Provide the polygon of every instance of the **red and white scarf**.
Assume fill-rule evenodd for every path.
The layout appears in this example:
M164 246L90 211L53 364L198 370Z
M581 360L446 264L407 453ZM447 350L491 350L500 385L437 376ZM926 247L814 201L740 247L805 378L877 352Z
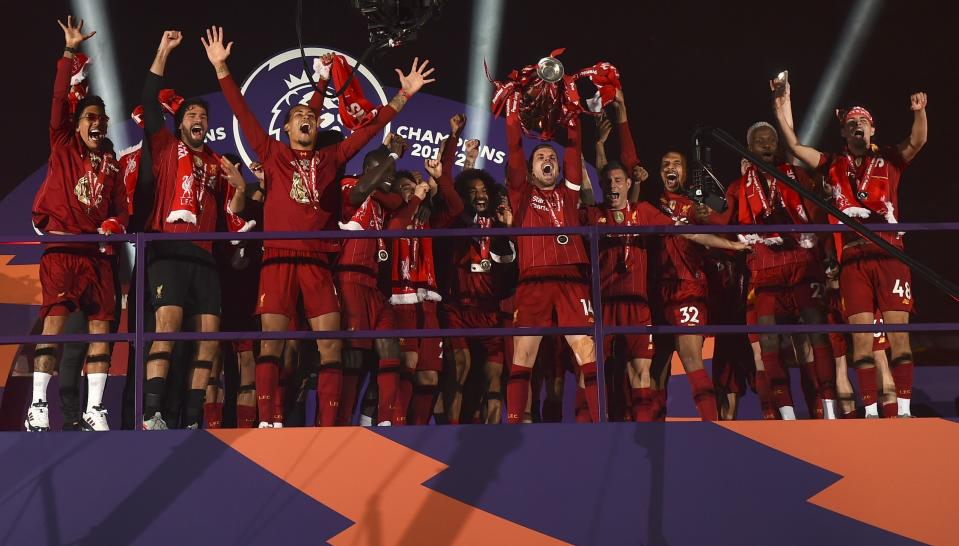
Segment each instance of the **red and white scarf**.
M354 130L367 124L375 118L377 110L364 96L360 83L359 78L353 77L338 99L338 105L341 119L344 126L350 130ZM336 90L340 89L347 80L353 70L342 55L335 55L331 69L333 84Z
M833 199L837 207L850 217L867 219L874 215L880 216L886 223L898 223L895 213L895 208L891 201L889 194L888 179L875 179L871 176L874 169L883 165L885 159L879 156L877 147L872 145L870 151L860 159L866 162L862 177L858 176L855 160L847 147L842 155L837 157L829 169L829 178L831 185Z
M209 161L192 152L181 140L177 145L177 183L170 206L170 211L165 220L168 223L184 222L197 225L197 217L202 211L203 199L207 191L215 191L219 182L220 177L224 177L223 183L226 187L226 195L223 206L227 227L230 232L246 232L256 225L254 220L246 221L233 213L229 206L236 192L235 188L227 183L223 172L219 164L220 156L205 147Z
M431 238L400 238L393 241L394 258L392 269L392 293L390 301L394 305L413 304L425 301L443 301L437 290ZM414 216L413 224L410 229L417 230L425 230L426 226Z
M739 209L739 223L745 225L750 225L767 223L767 219L779 208L783 209L794 224L809 224L809 217L802 202L801 196L791 188L783 186L775 178L767 179L769 191L768 195L759 177L766 175L751 163L745 172L745 181L740 190L740 200L743 205ZM754 234L742 234L738 236L741 241L750 244L760 243L773 246L785 243L781 234L774 233L762 235ZM802 248L814 248L817 239L814 234L808 233L795 234L795 239ZM779 166L779 170L791 179L798 182L792 166L785 164Z

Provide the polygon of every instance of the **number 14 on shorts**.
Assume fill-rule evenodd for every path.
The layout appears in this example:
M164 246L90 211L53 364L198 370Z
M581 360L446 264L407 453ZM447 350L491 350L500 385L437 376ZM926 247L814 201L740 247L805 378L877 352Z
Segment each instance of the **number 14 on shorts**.
M579 301L583 307L583 311L585 316L590 317L594 314L592 305L591 300L586 299L582 297Z

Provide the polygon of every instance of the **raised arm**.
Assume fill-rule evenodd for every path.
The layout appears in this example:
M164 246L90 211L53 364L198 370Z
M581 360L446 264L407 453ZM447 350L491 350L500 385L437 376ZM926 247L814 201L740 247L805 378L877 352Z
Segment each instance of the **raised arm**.
M790 93L790 84L786 82L779 83L775 81L770 81L770 87L773 92L773 109L783 138L789 150L792 154L811 167L816 168L820 163L822 154L814 148L800 143L793 124L793 120Z
M261 162L266 162L269 155L271 146L277 141L269 136L263 129L250 109L231 75L226 62L231 52L233 41L224 45L223 27L212 27L206 31L206 37L201 37L201 42L205 48L208 59L215 69L222 91L239 123L241 130Z
M396 160L403 155L406 149L406 140L392 133L388 139L387 147L389 151L389 155L379 162L376 166L365 171L350 192L349 201L352 206L359 207L377 188L381 186L382 182L394 172Z
M472 169L475 168L476 162L478 158L480 149L480 140L476 139L470 139L465 142L465 147L464 170Z
M572 124L567 129L567 140L564 152L564 168L566 179L569 183L575 186L581 186L583 179L582 142L580 121L577 117L572 120Z
M640 164L636 148L628 122L627 111L625 100L622 90L618 90L613 104L617 113L617 129L620 142L620 160L627 170L628 175ZM634 179L633 183L637 186L643 181Z
M914 114L914 118L910 134L906 140L899 144L898 148L903 160L907 163L911 162L926 143L927 139L928 128L926 111L927 99L927 95L922 92L911 95L910 100L910 107Z
M594 193L589 175L586 169L586 165L585 160L581 158L582 170L582 182L580 188L580 200L581 204L590 207L595 206L596 202Z
M514 191L522 191L527 183L528 166L522 143L522 129L518 114L515 108L507 106L506 129L508 155L507 172L507 187ZM519 99L510 99L511 102Z
M308 106L319 119L323 109L325 100L325 94L329 83L331 67L333 62L333 53L328 53L315 60L314 65L316 80L316 87L313 94L308 102Z
M461 197L455 188L452 174L458 141L466 122L466 116L462 114L457 114L450 119L451 131L450 136L445 142L442 148L442 153L438 162L439 171L432 168L435 160L427 160L427 169L436 181L443 204L431 217L431 225L436 228L445 227L461 214L465 206Z
M144 129L148 135L153 135L160 131L164 126L162 109L157 97L162 87L166 64L170 54L182 41L182 32L174 30L166 30L163 34L156 54L145 82L141 98L143 107Z
M83 22L82 18L78 23L74 24L72 16L68 16L66 24L58 20L57 22L64 33L64 49L62 57L58 60L53 90L50 121L50 138L51 144L72 137L73 129L68 98L70 87L71 71L74 55L83 42L97 33L93 31L84 35L82 32Z
M597 170L602 170L608 162L605 147L607 140L612 130L612 124L606 116L600 116L597 120L597 141L595 147L595 163Z

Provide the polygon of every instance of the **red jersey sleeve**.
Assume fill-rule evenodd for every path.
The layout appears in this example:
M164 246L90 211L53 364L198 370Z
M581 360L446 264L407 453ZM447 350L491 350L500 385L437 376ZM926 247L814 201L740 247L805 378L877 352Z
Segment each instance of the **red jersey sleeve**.
M70 114L68 97L70 86L72 59L62 57L57 61L53 92L50 121L50 141L51 145L67 143L73 134L73 124Z
M414 215L422 201L418 196L413 195L405 206L392 215L387 225L387 230L398 229L405 229L412 224Z
M909 164L903 157L898 146L887 145L880 148L880 156L886 161L891 163L900 170L904 170Z
M583 181L582 147L580 123L579 118L574 118L571 126L567 128L567 141L564 152L564 173L567 181L576 186L578 190Z
M379 203L385 210L391 212L396 211L403 207L404 203L402 196L396 193L388 192L384 192L376 189L371 195L373 199Z
M438 188L444 205L431 216L431 226L437 228L446 227L458 216L462 213L464 206L463 200L455 189L452 173L459 135L451 134L443 148L443 152L441 156L442 174L437 182Z
M512 112L507 115L506 124L506 129L508 149L507 185L510 190L517 191L522 191L527 184L527 177L528 167L522 143L522 130L517 112Z
M122 176L122 172L116 176L112 190L108 212L108 217L113 217L126 228L129 224L129 218L130 214L129 207L127 189Z
M322 112L324 106L325 94L330 80L324 79L319 79L316 83L316 89L308 102L308 106L318 118Z
M647 202L641 202L636 205L636 210L638 218L640 224L645 225L675 225L674 220L655 207Z
M261 126L247 104L231 75L218 79L222 91L230 107L237 119L243 134L249 142L261 163L266 163L270 155L271 147L280 144L275 139L271 138Z
M618 131L621 149L620 154L620 161L627 170L627 176L632 176L632 170L635 166L640 164L635 145L628 122L623 122L618 125Z
M385 105L379 108L375 118L368 124L355 130L341 142L335 145L335 163L337 168L343 166L351 159L377 134L384 128L386 124L394 118L397 112L390 105Z

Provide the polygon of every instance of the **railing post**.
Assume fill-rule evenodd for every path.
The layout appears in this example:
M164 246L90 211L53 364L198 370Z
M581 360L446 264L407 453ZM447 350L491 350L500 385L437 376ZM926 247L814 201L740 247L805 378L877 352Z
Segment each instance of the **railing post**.
M606 422L608 413L606 401L605 378L604 334L603 321L603 304L601 294L599 267L599 234L598 227L594 225L590 227L589 241L590 245L590 273L594 322L594 340L597 372L596 383L598 391L599 417L599 422Z
M134 430L139 430L143 412L143 388L145 377L143 346L144 320L145 263L146 241L143 233L137 231L135 243L135 264L134 287L136 291L135 308L134 355L135 353L134 371L135 375L134 380Z

